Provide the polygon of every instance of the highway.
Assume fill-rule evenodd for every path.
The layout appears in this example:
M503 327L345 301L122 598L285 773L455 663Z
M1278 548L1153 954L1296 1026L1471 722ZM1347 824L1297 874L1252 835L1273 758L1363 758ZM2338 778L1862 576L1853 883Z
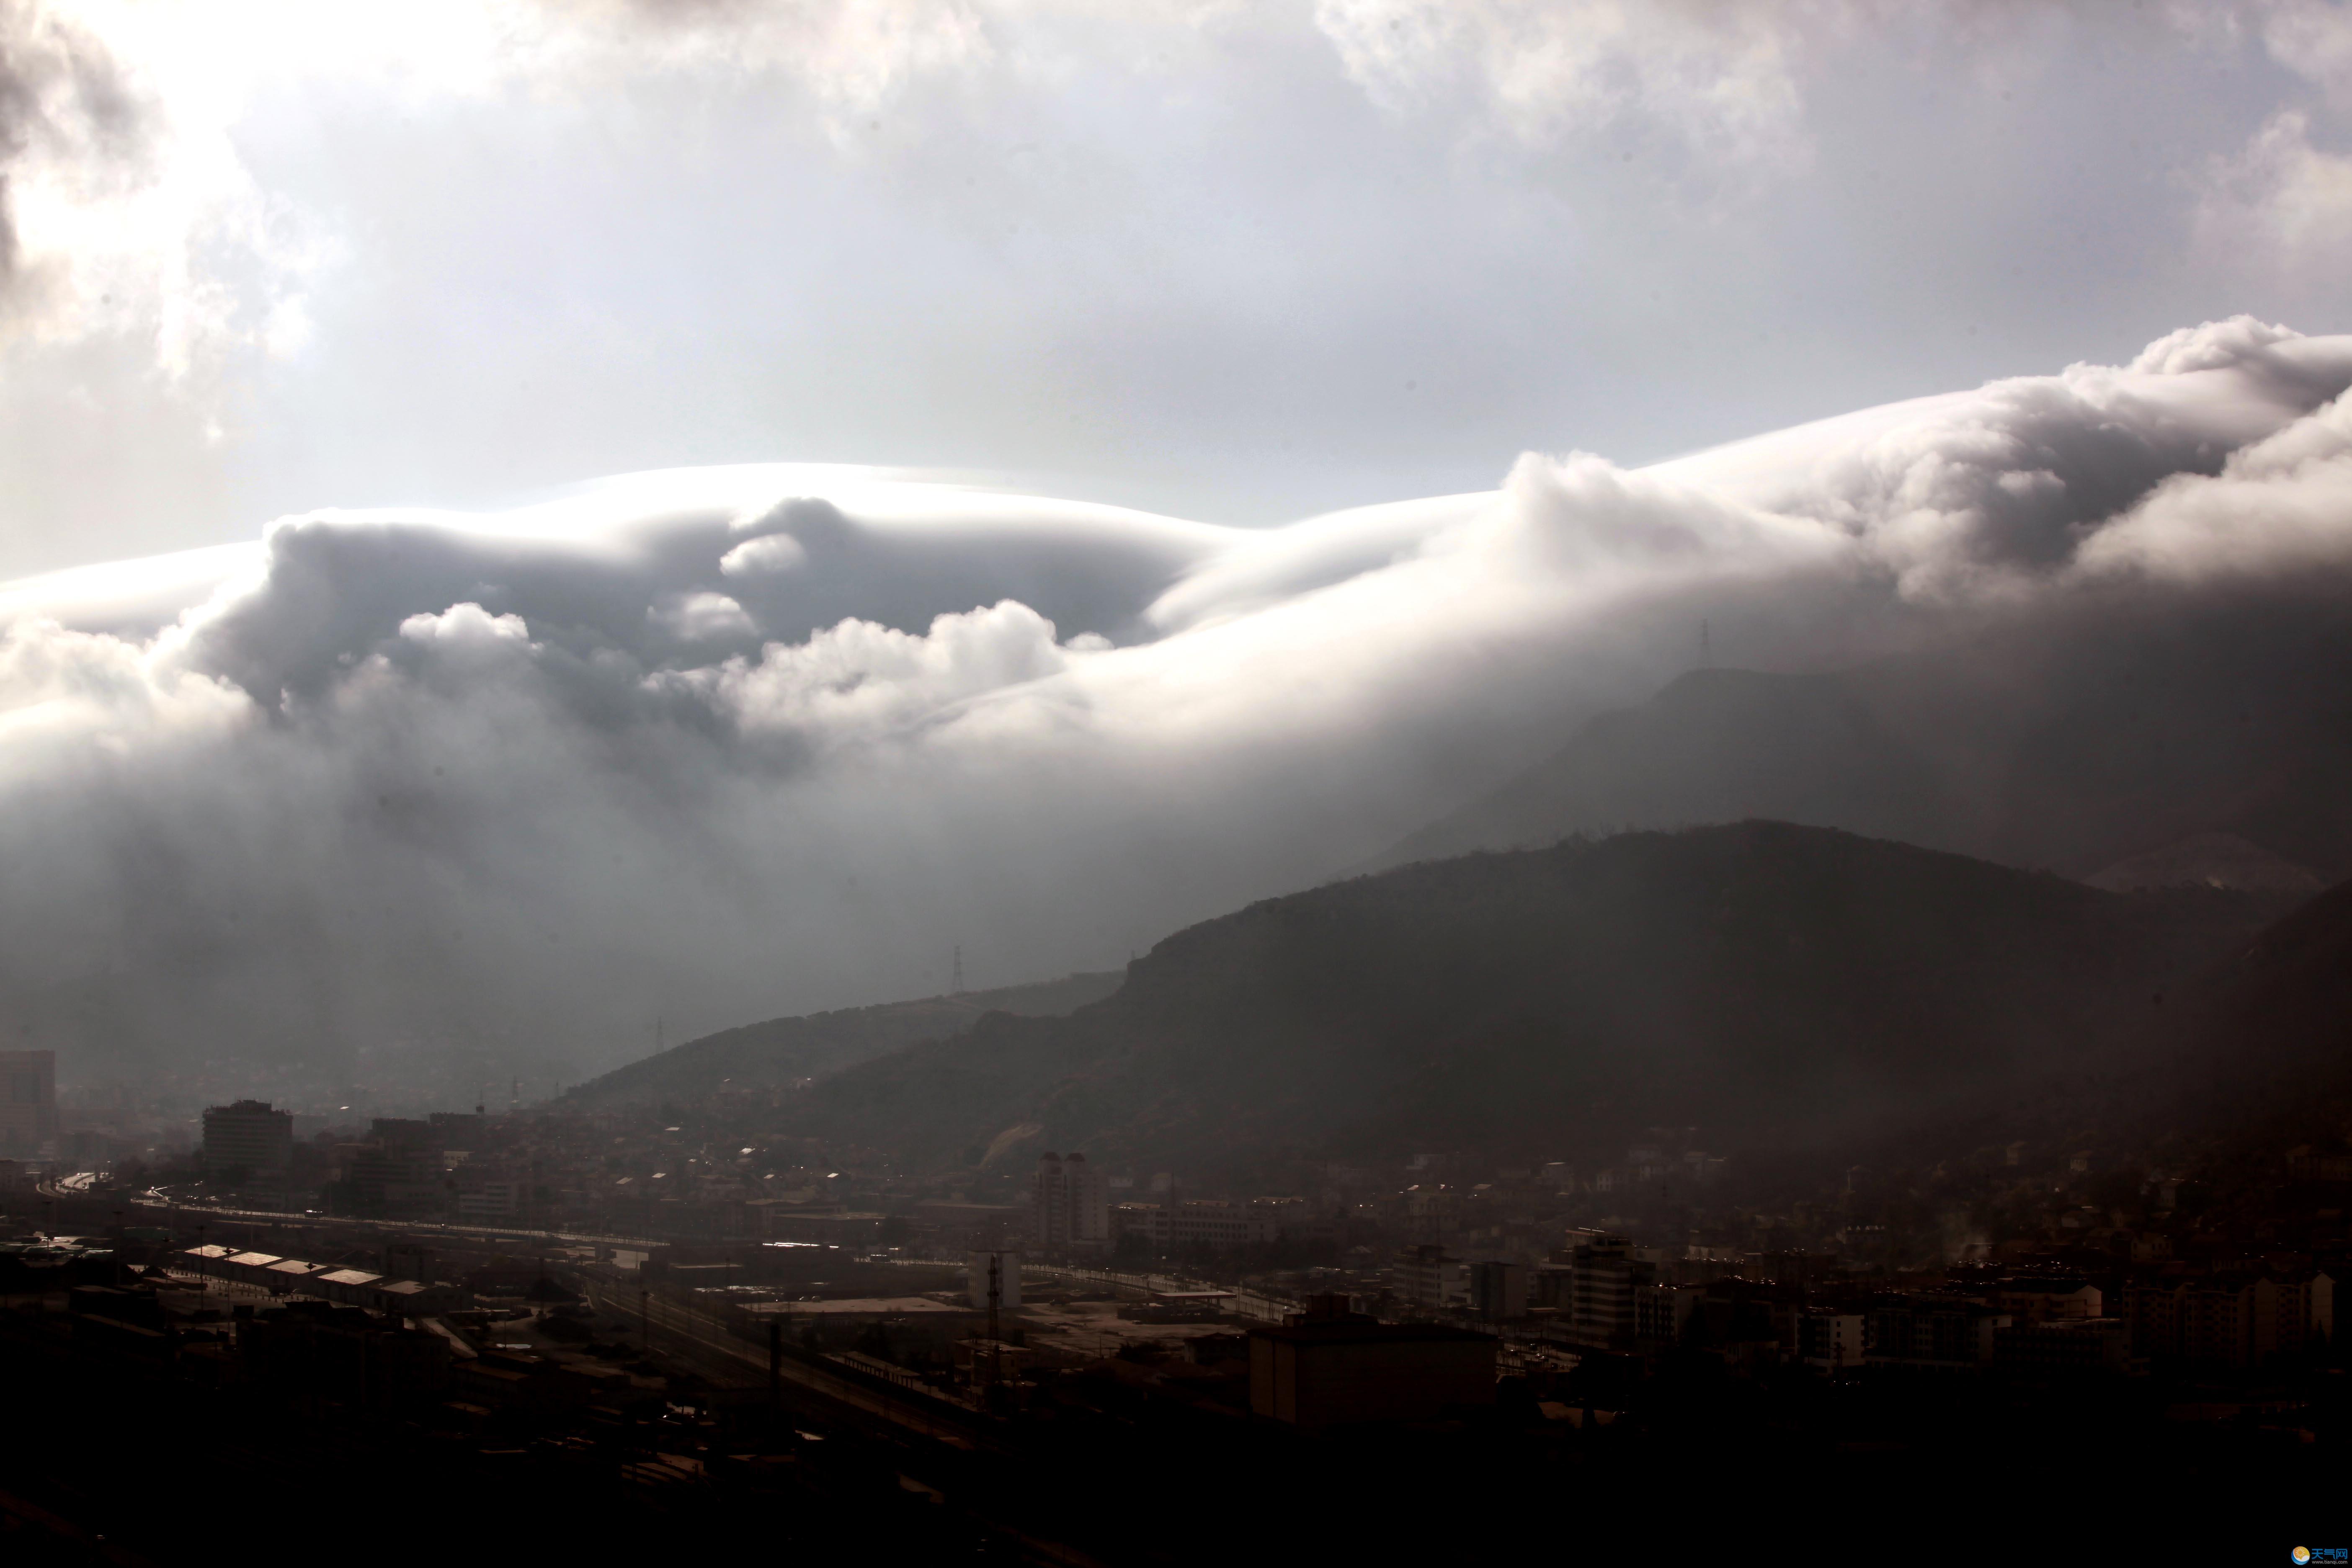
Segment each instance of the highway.
M169 1210L186 1226L220 1219L282 1226L337 1227L411 1233L428 1232L493 1243L520 1241L565 1246L591 1246L647 1251L666 1244L650 1238L588 1233L576 1233L513 1226L482 1226L419 1220L376 1219L323 1215L313 1212L251 1210L179 1202L145 1194L127 1194L128 1204L148 1211ZM74 1197L81 1194L68 1193L55 1195Z

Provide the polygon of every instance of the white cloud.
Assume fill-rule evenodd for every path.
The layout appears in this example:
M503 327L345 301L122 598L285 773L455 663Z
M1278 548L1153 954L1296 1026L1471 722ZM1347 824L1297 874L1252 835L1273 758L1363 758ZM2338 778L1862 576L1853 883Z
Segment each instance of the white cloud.
M2339 110L2352 110L2352 9L2328 0L2272 0L2269 5L2258 8L2262 37L2270 56L2277 64L2320 87L2331 103Z
M1550 5L1535 0L1318 0L1315 16L1353 80L1392 113L1427 110L1466 96L1510 138L1538 148L1633 121L1658 127L1693 151L1731 163L1795 163L1806 155L1802 94L1797 61L1809 24L1822 18L1767 5L1720 6L1591 0Z
M2352 259L2352 156L2313 145L2310 116L2292 109L2274 115L2235 156L2210 160L2194 176L2197 237L2209 257L2242 273L2283 277L2297 282L2333 285Z
M399 635L408 640L430 646L456 648L487 648L505 645L529 645L528 626L520 616L509 615L492 616L477 604L460 603L439 614L421 613L408 616L400 623Z
M756 635L756 625L737 601L724 595L705 591L667 596L647 611L648 617L674 637L688 641L702 641L723 637L740 637Z
M712 669L652 678L657 688L693 690L752 736L786 734L824 742L885 739L910 724L935 718L961 701L1059 674L1066 665L1051 624L1027 606L1008 600L992 607L937 617L925 634L912 634L857 619L845 620L796 646L770 644L756 661L738 657Z
M730 550L719 560L721 573L730 576L787 572L801 567L806 561L806 550L791 534L776 533L751 540Z

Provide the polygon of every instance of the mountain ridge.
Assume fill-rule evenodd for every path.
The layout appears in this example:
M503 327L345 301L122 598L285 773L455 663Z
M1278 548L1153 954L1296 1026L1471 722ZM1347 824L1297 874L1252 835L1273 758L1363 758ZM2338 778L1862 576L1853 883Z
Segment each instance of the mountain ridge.
M1261 902L1171 936L1133 964L1118 992L1060 1018L984 1017L965 1036L877 1057L814 1086L789 1109L795 1130L876 1149L935 1172L972 1165L1007 1130L1035 1125L1032 1142L1121 1160L1233 1171L1258 1166L1285 1149L1370 1158L1439 1142L1548 1153L1599 1150L1648 1125L1700 1124L1720 1147L1817 1146L1870 1127L1949 1119L2064 1064L2103 1062L2147 1029L2158 994L2232 952L2280 910L2278 900L2210 889L2117 895L2058 877L1828 829L1751 821L1427 862Z
M1550 756L1412 832L1358 868L1374 870L1487 848L1536 847L1572 834L1667 828L1761 817L1856 832L2081 878L2200 836L2232 835L2330 883L2352 874L2352 608L2321 606L2313 624L2221 605L2180 626L2093 607L2063 636L1998 628L1953 644L1819 672L1784 673L1727 668L1686 670L1641 702L1588 719Z
M767 1020L701 1036L571 1088L561 1099L569 1108L592 1109L690 1099L730 1089L793 1087L919 1042L959 1035L992 1011L1018 1016L1049 1016L1076 1008L1111 993L1122 978L1118 971L1075 973L1057 980Z

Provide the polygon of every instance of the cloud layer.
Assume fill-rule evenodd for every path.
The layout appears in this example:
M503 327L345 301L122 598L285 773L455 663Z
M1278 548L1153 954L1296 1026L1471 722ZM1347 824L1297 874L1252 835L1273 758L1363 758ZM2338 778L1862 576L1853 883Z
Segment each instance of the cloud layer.
M2347 227L2347 11L2319 0L2154 6L1998 6L1931 1L1162 0L440 0L322 5L305 0L8 0L0 16L0 574L239 539L260 518L345 500L472 507L590 473L799 457L987 468L1011 488L1097 494L1183 515L1263 524L1369 500L1491 486L1505 452L1572 443L1628 461L2026 365L2118 359L2166 325L2246 310L2334 331ZM746 542L740 575L786 546Z
M1566 724L1687 668L1706 618L1720 660L1766 668L1822 667L2010 627L2179 616L2221 595L2299 602L2352 571L2352 339L2306 338L2242 319L2170 335L2124 368L2083 365L1805 426L1641 470L1583 454L1522 457L1497 489L1246 531L841 469L734 468L633 476L503 514L319 513L279 521L248 551L0 587L0 983L17 1031L81 1066L277 1057L338 1082L363 1052L441 1046L561 1056L585 1068L643 1050L657 1016L679 1032L940 988L953 946L986 984L1118 963L1175 927L1346 868L1556 743Z

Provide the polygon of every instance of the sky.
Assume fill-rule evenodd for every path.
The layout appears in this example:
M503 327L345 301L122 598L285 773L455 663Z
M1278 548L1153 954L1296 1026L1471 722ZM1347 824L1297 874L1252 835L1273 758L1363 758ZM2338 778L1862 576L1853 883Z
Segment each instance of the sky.
M2352 341L2340 316L2352 198L2352 18L2331 6L1117 5L2 5L0 242L0 1028L60 1051L64 1082L169 1076L312 1107L458 1057L545 1081L751 1019L939 992L959 946L975 987L1116 966L1183 925L1344 873L1692 667L1703 624L1719 662L1799 670L2009 638L2011 681L2080 682L2126 625L2223 658L2250 616L2295 647L2313 690L2351 689Z
M7 3L9 289L0 378L0 577L251 538L272 518L323 506L501 506L597 475L705 464L824 460L924 470L1251 527L1378 500L1489 489L1520 451L1591 450L1633 465L1848 409L2084 360L2116 363L2173 327L2247 312L2316 332L2346 327L2338 276L2352 226L2352 16L2317 0L2265 5L1526 4L1512 0L1167 4L437 0L392 6L240 0L207 5Z

